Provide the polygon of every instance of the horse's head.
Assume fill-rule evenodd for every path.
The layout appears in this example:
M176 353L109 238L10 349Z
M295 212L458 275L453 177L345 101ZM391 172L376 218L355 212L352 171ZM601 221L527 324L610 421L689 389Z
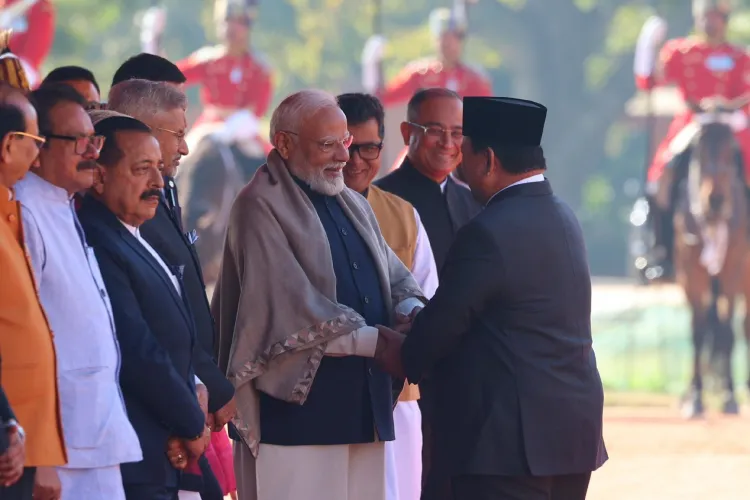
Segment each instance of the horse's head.
M729 219L732 213L734 200L733 196L738 181L737 148L732 129L728 125L721 123L707 123L702 125L694 140L693 149L688 180L692 207L693 212L700 215L705 221L711 223Z

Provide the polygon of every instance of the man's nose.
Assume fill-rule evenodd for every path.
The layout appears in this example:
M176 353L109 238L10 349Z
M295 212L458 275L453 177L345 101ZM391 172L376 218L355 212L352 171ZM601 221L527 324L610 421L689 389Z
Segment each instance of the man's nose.
M164 181L162 173L159 169L155 168L152 171L151 180L152 186L159 189L164 189Z
M336 149L335 148L334 155L334 161L341 162L345 163L350 161L351 156L349 150L340 143Z
M178 153L179 153L183 156L187 156L189 153L189 148L185 137L181 137L178 148Z

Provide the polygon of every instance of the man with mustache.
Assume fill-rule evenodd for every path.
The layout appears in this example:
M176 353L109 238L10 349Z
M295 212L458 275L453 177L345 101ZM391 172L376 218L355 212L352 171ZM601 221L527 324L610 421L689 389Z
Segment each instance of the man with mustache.
M133 464L125 464L121 467L126 499L131 500L173 500L177 498L180 474L171 464L166 453L169 438L176 435L187 449L187 456L176 457L178 464L202 456L209 434L205 415L196 397L194 365L202 350L197 342L194 322L182 287L182 266L169 264L140 234L140 226L155 215L163 186L161 152L159 144L147 125L131 117L109 111L89 111L96 133L106 138L100 154L94 182L83 202L79 215L88 240L94 248L105 283L109 291L122 358L120 381L127 410L143 449L143 461Z
M352 141L345 116L333 96L318 90L305 90L287 97L272 114L270 137L275 147L266 163L240 193L233 206L228 228L221 272L211 305L219 327L219 362L235 385L238 405L237 427L242 440L234 447L239 497L243 500L293 498L336 500L385 500L385 442L394 439L392 407L404 381L394 381L373 365L372 358L381 347L375 323L395 324L396 310L408 314L426 301L416 281L383 239L375 216L366 200L345 186L343 174Z
M47 140L39 154L39 167L33 169L16 185L17 195L22 207L25 239L42 303L53 331L57 355L57 370L64 432L69 463L57 470L62 488L62 499L101 498L125 500L119 464L142 460L138 437L128 419L119 385L120 356L108 294L92 249L88 245L74 210L73 195L93 185L96 161L104 141L103 137L96 135L90 119L84 108L87 101L72 88L61 84L48 84L30 94Z
M349 160L344 171L344 179L347 186L365 196L372 207L386 241L397 256L411 271L427 298L431 298L437 286L437 271L429 240L417 212L410 203L371 184L381 167L381 153L384 135L384 110L379 100L370 94L350 93L338 96L337 101L347 117L349 132L355 137L349 148ZM421 414L418 403L419 393L417 386L405 384L394 411L394 427L396 440L386 443L386 458L388 493L388 500L418 500L421 492L422 452Z
M194 247L195 238L183 230L177 191L174 180L181 158L189 153L185 138L187 128L186 113L187 100L184 94L171 83L150 81L141 79L130 79L117 84L110 90L108 108L135 117L150 126L159 143L163 158L164 192L154 218L146 222L141 229L144 239L171 264L184 266L183 277L186 297L195 320L199 345L204 351L196 362L195 371L202 382L198 387L202 397L208 398L208 408L215 432L224 432L224 427L235 414L234 389L214 361L214 324L208 302L199 259ZM184 487L194 490L202 490L206 498L212 498L207 490L213 481L208 463L201 464L203 478L202 485L186 474ZM173 78L171 71L165 71L165 78Z
M410 202L418 211L430 241L439 277L449 249L459 229L481 211L481 207L472 197L470 191L460 184L452 175L461 162L461 146L463 139L462 115L463 105L461 98L453 91L441 87L417 91L409 102L407 110L407 120L401 124L402 137L408 148L407 156L400 168L376 182L375 185ZM424 481L423 498L428 500L450 497L450 488L445 482L445 478L430 474L432 399L429 377L420 382L423 440L423 475Z
M54 344L48 323L41 305L23 240L24 230L20 205L13 192L14 187L36 161L43 138L39 136L36 112L23 93L27 88L20 90L4 82L0 84L0 225L0 274L2 281L0 288L0 354L3 358L0 373L2 386L16 420L22 423L26 431L8 414L3 415L3 432L7 432L8 450L0 456L0 498L7 500L30 500L33 494L42 500L59 497L59 482L44 491L34 485L37 471L56 480L55 467L67 463L59 408ZM26 81L24 76L7 67L2 79L15 82ZM18 457L19 445L22 449L22 456Z

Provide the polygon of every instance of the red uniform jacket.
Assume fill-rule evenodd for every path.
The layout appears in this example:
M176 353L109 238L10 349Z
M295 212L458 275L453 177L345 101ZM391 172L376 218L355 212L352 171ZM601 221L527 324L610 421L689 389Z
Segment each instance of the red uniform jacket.
M665 43L659 55L659 72L652 78L636 77L636 85L642 89L648 89L655 85L672 84L678 88L684 100L698 102L706 98L719 96L729 99L736 99L750 90L750 56L743 48L726 43L718 46L712 46L696 36L671 40ZM675 116L662 143L658 147L648 173L648 181L658 181L666 164L670 161L672 156L668 147L673 138L688 124L692 121L693 115L689 110ZM750 129L746 129L736 134L744 155L746 171L750 168Z
M228 110L250 109L259 119L267 112L272 96L273 90L270 69L257 57L249 52L240 57L229 56L222 45L200 49L187 58L176 63L187 79L187 85L201 85L201 99L205 110L198 121L212 121L225 118L216 116L210 108L217 108Z
M439 60L432 58L415 60L408 64L396 77L378 96L385 106L406 102L412 97L414 93L423 88L442 87L455 91L461 96L491 96L492 92L490 80L480 70L472 68L462 63L450 70L445 70Z
M55 31L55 12L50 0L40 0L27 11L26 15L12 24L13 32L9 45L12 52L25 61L38 73L43 63L50 51L53 43ZM6 8L14 4L19 0L6 0Z

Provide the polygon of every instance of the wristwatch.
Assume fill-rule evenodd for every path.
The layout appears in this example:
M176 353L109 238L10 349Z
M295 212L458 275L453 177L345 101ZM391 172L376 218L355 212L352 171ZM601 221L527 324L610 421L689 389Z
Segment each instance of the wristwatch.
M18 434L22 441L25 441L25 432L21 425L15 420L14 419L10 419L5 423L5 427L7 428L14 427L16 428Z

